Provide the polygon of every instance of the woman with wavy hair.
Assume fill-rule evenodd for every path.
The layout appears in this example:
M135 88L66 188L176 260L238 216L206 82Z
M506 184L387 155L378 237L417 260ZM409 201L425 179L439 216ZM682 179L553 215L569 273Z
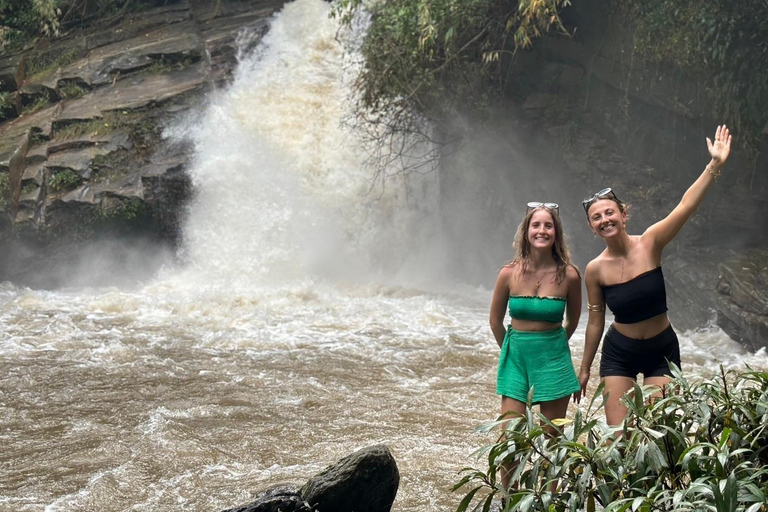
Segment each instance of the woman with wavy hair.
M572 262L563 231L557 204L531 202L517 232L515 243L517 253L515 259L500 270L494 290L490 311L490 326L497 343L501 347L497 377L497 394L501 395L501 415L524 414L530 392L533 404L538 404L543 415L549 420L565 417L570 397L580 389L571 359L568 341L577 327L581 311L581 275ZM511 468L507 468L501 474L503 486L508 488ZM508 307L511 324L505 329L503 321Z

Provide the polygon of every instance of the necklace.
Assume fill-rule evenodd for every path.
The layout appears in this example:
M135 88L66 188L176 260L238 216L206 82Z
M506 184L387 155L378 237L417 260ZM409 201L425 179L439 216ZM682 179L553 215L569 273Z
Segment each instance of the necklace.
M619 282L622 283L623 281L624 264L629 255L630 250L633 242L632 238L630 237L627 251L626 255L622 258L621 259L621 273Z
M538 293L541 286L541 283L544 277L548 274L552 272L553 272L553 270L549 270L544 272L541 276L537 278L537 282L536 282L534 295L538 297ZM535 273L533 277L536 277Z

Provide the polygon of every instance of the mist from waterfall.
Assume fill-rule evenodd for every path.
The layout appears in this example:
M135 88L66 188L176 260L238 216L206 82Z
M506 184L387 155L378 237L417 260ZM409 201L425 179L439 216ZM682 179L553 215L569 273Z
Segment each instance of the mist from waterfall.
M361 282L377 276L386 280L413 279L437 267L439 235L436 175L399 175L376 181L365 165L358 136L341 125L352 109L352 91L346 77L350 60L339 40L340 24L329 16L329 3L318 0L289 3L277 16L256 52L242 56L232 85L213 96L203 115L190 119L188 125L175 130L173 136L192 137L196 152L191 171L195 192L184 231L183 256L192 269L183 278L240 287L261 286L315 278Z

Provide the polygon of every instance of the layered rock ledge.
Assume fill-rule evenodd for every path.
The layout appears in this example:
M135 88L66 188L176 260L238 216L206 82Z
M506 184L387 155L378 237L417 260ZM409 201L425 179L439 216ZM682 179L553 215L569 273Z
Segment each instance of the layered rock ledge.
M285 2L272 0L223 1L183 0L158 2L158 6L108 20L87 31L73 31L59 39L0 58L0 90L13 106L2 112L0 128L0 222L0 240L6 248L0 260L0 279L36 286L57 286L57 279L45 282L39 267L68 265L61 254L75 254L84 243L109 237L139 236L172 245L177 241L184 204L193 193L186 170L192 153L189 146L163 137L164 130L191 109L199 106L206 94L229 79L236 64L237 37L247 31L249 45L257 44L268 28L269 19Z

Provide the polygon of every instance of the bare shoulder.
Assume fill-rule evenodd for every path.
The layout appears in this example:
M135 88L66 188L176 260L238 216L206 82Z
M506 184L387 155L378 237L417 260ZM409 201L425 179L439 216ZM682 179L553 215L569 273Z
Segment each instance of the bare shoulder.
M501 284L502 283L511 284L515 275L519 272L519 264L516 262L512 262L503 266L499 271L497 279L497 283Z
M585 280L590 281L599 281L599 277L601 274L603 264L605 260L604 253L602 253L587 264L585 271Z
M506 264L500 269L499 274L500 275L504 274L508 275L512 275L519 271L520 265L518 261L513 261Z
M566 267L566 280L580 282L582 277L581 274L576 266L571 264Z

